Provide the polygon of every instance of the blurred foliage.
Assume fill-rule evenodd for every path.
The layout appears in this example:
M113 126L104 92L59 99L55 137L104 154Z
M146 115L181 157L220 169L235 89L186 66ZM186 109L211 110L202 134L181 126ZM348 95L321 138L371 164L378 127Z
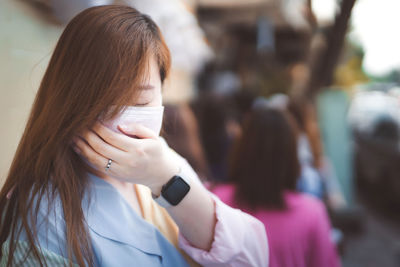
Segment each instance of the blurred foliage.
M347 41L344 47L342 59L335 71L334 78L334 85L346 89L350 89L356 85L361 84L367 83L371 80L364 71L362 67L363 60L364 56L364 52L361 47Z

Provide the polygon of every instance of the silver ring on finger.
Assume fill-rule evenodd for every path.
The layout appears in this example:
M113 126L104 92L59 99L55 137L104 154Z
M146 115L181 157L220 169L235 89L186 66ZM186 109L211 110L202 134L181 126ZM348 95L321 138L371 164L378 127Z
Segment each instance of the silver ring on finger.
M105 168L105 171L107 171L111 168L112 160L113 159L108 159L108 162Z

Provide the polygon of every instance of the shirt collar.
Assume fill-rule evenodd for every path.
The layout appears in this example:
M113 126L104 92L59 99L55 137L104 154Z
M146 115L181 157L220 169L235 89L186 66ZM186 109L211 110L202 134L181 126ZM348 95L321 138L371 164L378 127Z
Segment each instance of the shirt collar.
M112 185L93 174L89 174L89 179L91 183L89 192L86 194L84 203L87 205L84 208L87 222L90 229L103 237L132 246L144 252L157 255L161 257L161 250L157 240L157 229L142 218L131 208L127 202Z

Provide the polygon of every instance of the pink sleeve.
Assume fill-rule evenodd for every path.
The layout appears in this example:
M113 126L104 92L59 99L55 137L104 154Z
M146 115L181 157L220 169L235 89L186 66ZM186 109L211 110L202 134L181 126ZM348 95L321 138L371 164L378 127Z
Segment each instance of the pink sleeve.
M179 235L179 246L195 261L204 266L264 266L268 266L268 258L269 260L267 238L264 225L259 221L253 217L236 209L234 209L221 202L216 196L212 196L215 202L217 223L216 222L214 239L210 251L205 251L191 246L187 240L181 235Z

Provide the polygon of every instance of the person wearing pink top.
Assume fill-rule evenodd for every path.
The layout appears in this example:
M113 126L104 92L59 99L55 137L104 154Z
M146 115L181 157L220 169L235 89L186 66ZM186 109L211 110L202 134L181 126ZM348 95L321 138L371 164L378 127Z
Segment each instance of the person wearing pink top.
M242 134L236 144L232 155L229 176L231 184L216 186L212 191L225 203L252 215L264 223L267 235L269 247L269 266L274 267L336 267L341 265L334 245L330 238L330 222L324 204L316 198L295 191L296 183L300 170L298 158L294 124L291 117L284 112L264 106L253 108L244 121Z

